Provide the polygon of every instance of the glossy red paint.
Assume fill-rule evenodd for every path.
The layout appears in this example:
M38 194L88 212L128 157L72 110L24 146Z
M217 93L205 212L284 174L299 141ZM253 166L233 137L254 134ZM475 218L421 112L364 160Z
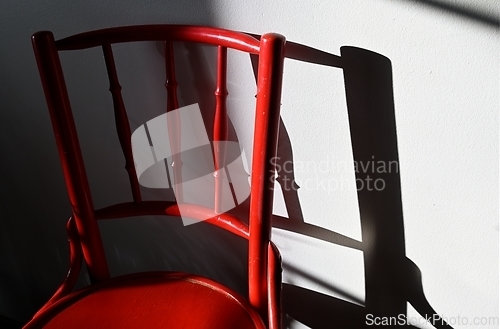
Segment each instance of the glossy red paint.
M217 143L220 141L227 141L227 131L228 129L227 120L226 99L228 94L227 87L227 48L222 46L218 46L218 59L217 72L216 89L214 93L216 98L213 139L214 143L214 148L215 172L214 176L215 180L215 198L214 202L215 206L215 212L220 214L222 205L222 198L220 197L222 192L221 179L223 176L217 173L218 170L223 169L225 162L225 143Z
M73 214L67 225L70 247L70 269L66 279L54 295L24 328L113 328L266 328L281 329L281 261L278 250L270 241L274 167L270 159L276 155L285 41L283 36L276 34L265 34L259 39L247 34L210 27L171 25L144 25L112 28L78 34L56 41L51 32L39 32L33 35L32 42L50 114ZM204 43L218 47L218 63L215 95L214 142L227 140L227 117L225 101L227 94L227 49L233 49L259 55L253 158L251 180L249 226L228 213L219 213L218 204L219 187L216 176L216 207L212 209L183 203L180 196L175 202L159 201L142 201L131 150L131 133L112 52L111 44L131 41L165 41L167 112L178 108L173 46L173 41L186 41ZM184 274L163 272L143 273L114 278L110 277L98 227L97 220L146 215L180 216L180 209L194 219L204 220L248 240L249 301L219 284L208 279ZM114 106L116 126L132 190L133 200L99 209L94 208L58 53L59 51L85 49L91 47L102 47L106 64ZM87 288L71 293L80 269L82 258L86 264L93 284ZM180 131L175 129L175 119L168 123L172 151L179 147ZM213 148L216 169L223 162L225 149ZM174 179L180 179L182 167L180 160L174 159Z
M50 306L63 297L69 294L72 290L78 278L81 268L83 257L80 244L80 240L78 234L75 223L72 217L67 221L66 229L67 230L69 246L70 262L70 267L67 273L66 278L48 302L37 313L35 317L43 313Z
M251 304L257 306L261 313L267 312L267 287L261 283L262 278L267 276L267 254L270 240L273 199L274 176L275 170L274 162L268 160L276 156L280 111L284 49L284 38L275 34L262 35L258 68L257 89L256 114L254 133L254 148L252 166L250 210L250 221L249 270L250 292L249 296Z
M66 296L53 304L24 328L45 328L49 329L70 328L80 329L97 328L160 328L179 329L190 328L265 329L266 327L256 310L250 306L246 300L236 295L224 286L205 278L184 273L168 272L148 272L121 276L89 286Z

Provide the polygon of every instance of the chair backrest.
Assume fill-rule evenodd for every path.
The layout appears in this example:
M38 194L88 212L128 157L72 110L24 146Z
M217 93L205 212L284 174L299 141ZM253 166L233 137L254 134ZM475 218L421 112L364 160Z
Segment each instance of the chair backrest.
M226 91L226 74L227 48L259 55L258 73L250 195L249 226L227 213L220 213L216 200L214 209L197 206L188 207L189 215L196 219L202 219L247 239L249 243L248 265L249 277L249 298L251 305L256 308L264 319L276 316L268 312L272 303L279 303L279 290L269 289L270 284L280 284L280 274L279 255L270 242L271 221L273 200L273 181L275 169L270 159L276 155L284 53L284 37L277 34L265 34L259 40L247 34L217 28L175 25L146 25L111 28L83 33L55 41L52 32L37 32L32 39L37 62L50 114L68 192L85 262L92 281L101 281L109 278L109 272L98 227L97 220L142 215L180 215L179 205L182 201L175 202L161 201L143 201L135 168L131 142L131 132L113 57L112 44L139 41L164 41L165 51L167 101L166 110L170 112L178 108L173 47L173 41L186 41L212 45L218 48L215 115L213 141L223 141L227 138ZM101 209L94 207L59 57L58 51L87 49L94 47L102 47L112 94L117 133L125 159L133 197L133 201L114 205ZM220 158L225 155L214 152L216 170Z

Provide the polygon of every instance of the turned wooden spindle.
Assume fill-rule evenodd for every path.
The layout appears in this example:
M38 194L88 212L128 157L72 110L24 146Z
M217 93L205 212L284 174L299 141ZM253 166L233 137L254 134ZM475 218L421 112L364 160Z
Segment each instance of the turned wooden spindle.
M214 204L216 213L222 213L222 209L224 181L225 159L226 154L225 142L227 139L228 127L227 118L226 99L228 94L227 87L227 48L222 46L218 46L217 69L217 77L215 95L216 101L213 136L214 146L214 162L215 170L214 174L215 184L215 197ZM217 171L221 169L221 173Z
M167 123L170 145L172 156L172 162L171 164L173 172L173 182L172 182L177 203L183 203L182 173L182 165L180 149L181 147L181 138L180 113L176 110L179 108L177 94L177 83L175 75L175 67L174 58L173 43L170 39L165 42L165 56L166 78L165 86L167 91L167 113L171 113L168 116Z
M103 44L102 46L110 85L109 89L112 95L115 119L115 123L119 140L126 162L125 167L129 177L134 202L141 202L141 197L140 188L134 164L131 141L131 132L128 118L124 104L121 92L122 87L119 83L115 64L112 49L110 44Z

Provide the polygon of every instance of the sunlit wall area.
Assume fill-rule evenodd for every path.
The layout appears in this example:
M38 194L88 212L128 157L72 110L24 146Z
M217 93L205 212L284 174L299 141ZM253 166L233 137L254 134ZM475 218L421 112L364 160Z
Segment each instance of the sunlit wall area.
M424 293L435 310L458 329L476 317L498 317L498 150L499 74L499 50L498 5L484 1L394 1L371 1L261 2L258 6L250 2L220 3L219 24L225 27L259 32L278 31L290 40L340 55L340 47L350 45L373 51L387 57L392 63L394 101L398 144L406 254L421 270ZM359 240L361 231L355 191L353 169L338 165L353 162L350 140L344 85L341 70L286 60L281 114L292 145L299 199L304 221ZM349 300L349 296L364 299L362 252L276 229L273 236L284 256L286 282ZM285 202L277 192L274 212L287 218ZM418 314L409 306L408 316L417 318ZM232 123L238 124L237 114ZM459 317L469 318L460 323ZM483 327L494 328L494 323Z

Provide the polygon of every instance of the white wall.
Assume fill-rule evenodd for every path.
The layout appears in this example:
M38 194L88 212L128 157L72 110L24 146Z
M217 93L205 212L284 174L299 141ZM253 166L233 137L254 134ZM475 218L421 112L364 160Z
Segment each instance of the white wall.
M392 61L395 112L398 142L406 254L421 269L425 295L438 313L450 318L498 317L498 186L499 30L493 26L414 1L392 0L354 1L223 1L199 2L166 1L118 2L82 1L74 3L52 0L42 4L35 1L0 3L0 78L0 110L2 129L0 252L0 314L25 321L56 287L65 270L67 253L63 225L69 211L42 92L29 40L31 34L40 30L52 30L57 38L86 30L117 25L148 23L180 23L207 24L255 33L278 32L293 41L339 55L341 46L350 45L380 53ZM309 162L351 163L352 157L342 70L286 60L281 117L288 131L296 165ZM272 238L280 248L286 263L328 284L321 284L288 270L283 274L286 282L342 298L344 292L361 301L364 297L363 254L359 251L275 228ZM361 240L361 228L352 167L341 171L296 170L300 204L305 221L357 240ZM229 93L230 117L242 144L248 148L250 143L247 116L233 109L245 107L254 97L243 92L254 87L248 58L231 54ZM122 255L131 252L116 236L108 250L124 257L113 266L116 274L133 268L190 267L189 261L153 254L150 262L135 254ZM148 77L161 82L161 73L155 68L162 63L155 46L140 50L154 57L146 63L122 61L132 70L125 77L140 79L146 90ZM79 114L80 120L100 132L95 140L89 138L82 144L97 145L96 151L88 151L91 157L100 158L107 150L99 141L108 136L104 123L112 123L109 109L107 115L97 111ZM147 99L132 101L132 124L139 125L158 114L161 109L151 109L154 102ZM209 261L200 270L227 281L234 280L218 272L229 268L237 278L232 284L236 287L244 273L243 266L234 259L230 259L211 272ZM333 179L351 181L343 188L327 193L316 187L305 188L307 180ZM96 182L103 204L125 183L117 177L112 183ZM468 8L498 16L498 6L478 1L465 1ZM162 237L154 229L135 237L137 245L152 236L162 250ZM72 70L96 81L100 78L81 69L77 58L67 60ZM277 193L274 213L286 216L283 201ZM136 227L129 224L122 226L123 234L134 238ZM87 98L74 80L77 103ZM91 106L103 110L110 102L91 101ZM92 53L88 63L99 63L99 53ZM198 101L193 95L184 94L183 102ZM166 244L177 246L177 234ZM219 244L208 257L217 255ZM159 88L151 98L158 99ZM117 170L110 163L108 171ZM409 315L417 316L410 307ZM178 236L185 235L178 227Z
M407 256L421 268L425 294L437 312L447 317L470 317L498 316L498 120L499 98L499 52L498 31L491 27L412 2L402 1L356 1L342 2L318 1L310 3L292 1L279 3L261 2L259 8L250 2L228 4L218 21L225 27L259 32L278 31L289 39L337 54L342 45L351 45L375 51L389 58L393 68L395 110L398 139ZM342 76L336 69L315 68L305 64L286 61L282 117L290 135L295 161L322 160L329 157L339 161L351 159ZM334 285L362 297L363 292L361 255L357 252L275 231L275 238L283 253L285 260ZM355 192L351 190L329 195L321 191L298 191L305 221L357 238L360 234ZM287 280L315 289L321 288L306 279L285 273ZM296 176L304 181L318 173L309 172Z

